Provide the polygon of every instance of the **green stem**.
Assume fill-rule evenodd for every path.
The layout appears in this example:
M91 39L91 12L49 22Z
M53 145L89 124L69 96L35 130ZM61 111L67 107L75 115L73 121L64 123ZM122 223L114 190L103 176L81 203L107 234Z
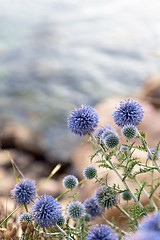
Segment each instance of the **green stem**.
M57 200L59 200L61 198L67 193L71 191L71 189L67 189L67 190L60 194L56 199ZM78 183L78 186L87 181L87 179L84 179L82 180Z
M0 226L2 226L14 213L23 205L20 205L12 211L1 223Z
M152 201L154 200L150 198L148 193L145 189L144 187L143 190L144 193L147 197L152 207L154 207L157 212L158 210L158 209L154 201ZM135 177L134 179L135 181L140 188L142 187L141 183L139 181L139 179L138 181Z
M61 228L59 228L61 227L56 224L56 226L60 231L63 235L67 237L67 239L69 239L73 240L73 238L67 235L67 233Z
M128 185L125 180L123 180L120 174L116 168L114 166L110 160L107 160L110 165L112 169L123 183L126 188L130 193L132 197L137 204L140 208L143 208L143 206L138 200L134 194L130 189ZM96 142L97 144L97 141L93 135L91 135L91 136L95 143ZM103 153L105 155L106 153L102 146L100 146Z
M143 206L138 200L134 194L134 192L133 194L125 180L123 180L119 172L118 171L113 165L111 161L108 161L110 164L112 168L112 169L117 175L123 183L128 191L129 191L132 197L137 204L140 208L143 208Z
M156 168L159 173L160 173L160 169L159 165L158 165L156 160L153 160L153 155L151 151L148 146L147 147L146 141L137 129L138 136L140 137L143 144L145 146L148 153L153 161Z
M134 221L133 217L132 219L131 217L121 206L117 205L115 206L128 218L132 221Z
M121 234L125 235L128 233L118 227L116 226L111 222L107 219L106 220L105 216L102 216L102 218L107 224L118 232L122 233Z
M26 203L24 203L24 205L26 212L28 212L28 208Z

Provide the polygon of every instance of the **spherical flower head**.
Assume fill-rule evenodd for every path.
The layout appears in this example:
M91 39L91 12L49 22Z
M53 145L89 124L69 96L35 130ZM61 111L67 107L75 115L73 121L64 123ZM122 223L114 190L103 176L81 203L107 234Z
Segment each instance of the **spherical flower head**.
M121 145L120 147L120 151L123 153L127 154L129 150L129 147L124 145Z
M123 200L128 201L132 199L131 193L128 191L124 191L122 194L122 196Z
M87 213L92 217L101 216L103 214L104 210L105 209L101 207L98 203L95 197L91 197L93 198L90 198L84 201L84 203L83 203L85 207Z
M11 192L12 195L18 205L25 204L29 204L34 201L34 200L36 196L36 190L35 183L34 181L29 179L24 179L26 180L23 180L16 184L12 191Z
M94 136L99 144L101 143L101 137L104 131L104 128L100 128L96 130L94 134Z
M59 226L64 226L65 222L65 217L62 215L60 216L59 217L56 224Z
M46 228L56 224L59 218L62 214L61 207L58 201L51 196L49 195L44 195L40 197L41 198L37 200L33 206L32 209L33 216L36 222L42 227L46 227Z
M151 148L150 150L151 154L149 153L147 154L147 158L151 160L158 160L160 157L160 152L155 149L156 148Z
M137 126L141 122L143 118L144 112L141 105L137 102L129 99L130 100L125 100L125 101L120 103L120 105L113 113L114 122L119 126L123 127L124 125L131 124L135 126Z
M26 221L27 225L29 222L32 222L32 215L29 213L22 213L19 218L18 221L21 226L22 222L22 221Z
M112 148L116 147L119 143L119 139L117 135L112 133L113 134L110 134L103 139L104 146L108 148Z
M98 115L95 109L89 106L83 106L81 107L76 109L72 111L68 119L67 124L68 122L68 127L71 131L72 132L77 135L81 136L89 134L93 132L97 126L98 124Z
M137 129L134 125L130 124L126 124L128 125L124 125L121 131L122 135L128 139L131 139L136 137L137 133Z
M118 136L117 132L116 132L115 128L111 127L113 126L107 125L106 126L97 130L94 135L97 140L98 143L103 144L103 139L107 138L105 137L108 136L110 134L114 134Z
M77 185L78 187L78 181L77 177L76 177L73 175L67 175L69 176L64 177L63 182L64 187L68 189L72 189L76 187Z
M105 208L111 208L117 204L119 200L117 192L112 188L104 185L101 186L97 189L96 194L95 196L97 201L99 205Z
M70 203L67 207L67 212L70 217L75 220L84 216L86 212L85 213L85 208L83 204L81 202L77 201L74 201Z
M99 225L101 226L95 225L89 233L86 238L86 240L118 240L117 234L108 226L104 225Z
M83 218L84 220L84 221L88 222L91 221L92 218L90 214L86 213Z
M88 179L91 179L95 178L96 174L97 176L97 171L95 167L93 166L89 166L85 168L83 172L84 177Z
M140 231L144 231L146 232L151 231L158 232L160 235L160 213L159 211L157 212L153 215L146 217L139 225L139 227Z

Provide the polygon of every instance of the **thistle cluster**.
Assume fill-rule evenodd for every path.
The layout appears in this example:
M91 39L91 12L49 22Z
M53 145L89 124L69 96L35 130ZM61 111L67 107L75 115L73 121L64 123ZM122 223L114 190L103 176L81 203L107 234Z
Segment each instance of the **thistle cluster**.
M29 179L21 179L15 186L11 192L13 198L18 206L13 212L2 221L1 228L5 227L8 220L18 209L24 206L25 211L20 215L18 220L19 224L22 229L22 239L42 239L77 240L81 239L88 240L116 240L120 239L127 240L152 240L150 239L160 240L160 203L159 196L160 176L159 178L160 170L159 162L160 154L159 148L160 142L154 147L149 147L144 133L139 131L139 125L143 119L144 111L142 107L138 102L129 99L120 103L112 114L114 123L117 125L117 129L107 124L103 127L98 126L99 120L97 110L88 105L72 110L67 120L67 125L71 132L79 136L88 136L89 140L93 147L94 151L90 159L91 163L85 167L82 173L84 179L79 179L74 175L70 174L64 177L62 183L65 191L55 198L48 194L39 195L34 181ZM92 196L80 200L78 195L79 191L83 191L83 184L94 184L94 182L99 185ZM135 155L137 150L145 153L146 158L144 162ZM68 202L65 208L60 200L66 197ZM0 238L5 239L6 233L1 234L0 230ZM117 212L116 219L114 216L115 209ZM108 213L112 213L112 217L108 217ZM143 176L150 176L150 180ZM112 182L112 177L117 180ZM98 225L99 220L103 223ZM119 131L121 136L117 132Z

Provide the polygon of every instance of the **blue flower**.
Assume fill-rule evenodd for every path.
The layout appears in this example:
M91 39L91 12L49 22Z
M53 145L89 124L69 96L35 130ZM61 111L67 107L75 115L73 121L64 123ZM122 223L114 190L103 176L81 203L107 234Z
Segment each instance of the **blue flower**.
M97 189L96 194L95 196L97 201L99 205L105 208L111 208L117 204L119 200L117 192L112 188L104 185L101 186Z
M69 189L73 189L74 187L78 186L78 181L77 177L76 177L73 175L69 175L65 177L64 176L63 183L64 187Z
M105 127L97 129L94 135L97 140L98 143L103 144L103 139L105 139L109 134L113 134L118 135L115 129L116 128L111 127L113 126L107 125Z
M160 212L156 212L155 214L145 218L139 225L139 229L142 231L154 231L159 233L160 235Z
M32 209L33 216L36 222L42 227L46 227L46 228L56 224L58 220L62 214L61 207L58 201L51 196L49 195L44 195L40 197L41 198L37 200L33 206Z
M127 154L129 151L129 147L124 145L121 145L120 147L120 151L125 154Z
M137 129L134 125L130 124L126 124L128 125L124 125L121 131L122 135L127 138L130 139L135 138L137 134Z
M155 149L156 148L151 148L150 150L151 154L149 153L147 154L147 158L151 160L158 160L158 159L160 156L160 152ZM152 153L152 157L151 155Z
M123 102L121 102L119 108L116 109L113 113L114 122L119 126L123 127L124 125L131 124L135 126L137 126L142 120L144 113L144 112L141 106L138 102L129 99Z
M60 226L64 226L65 222L65 218L62 214L58 219L56 224Z
M96 110L89 106L83 106L81 107L76 109L72 111L68 119L67 124L68 122L68 127L71 131L72 132L77 135L81 136L89 134L93 132L97 126L98 124L98 115L96 111Z
M116 234L109 226L103 225L97 226L99 225L95 225L91 231L89 233L86 238L86 240L118 240L118 238Z
M84 204L86 211L90 216L91 214L91 217L101 216L103 214L104 210L104 208L100 207L95 197L91 197L93 198L88 198L90 199L85 200L83 204Z
M83 217L85 214L85 208L83 204L81 202L77 201L74 201L70 203L67 207L67 212L69 216L73 219L77 219Z
M32 180L27 179L23 180L16 184L12 191L11 192L11 193L17 204L21 205L22 204L29 204L34 201L34 200L36 196L36 191L35 182Z
M84 169L83 173L84 177L88 179L92 179L95 178L95 177L97 173L97 171L95 167L93 166L88 166Z
M102 140L105 147L109 148L113 148L117 146L119 143L119 139L117 135L113 133L112 134L108 134L105 138L102 139L104 140Z
M32 215L29 213L22 213L19 218L18 221L21 226L22 222L22 221L26 221L27 223L32 222Z

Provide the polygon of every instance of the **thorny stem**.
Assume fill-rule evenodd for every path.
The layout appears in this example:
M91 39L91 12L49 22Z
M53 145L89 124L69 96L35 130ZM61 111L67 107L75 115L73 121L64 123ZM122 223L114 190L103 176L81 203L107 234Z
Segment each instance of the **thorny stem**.
M154 201L152 201L154 200L150 198L148 193L145 189L144 187L143 190L143 191L147 197L152 207L154 207L157 212L158 210L158 209ZM135 181L140 188L142 186L138 179L134 178Z
M137 204L140 208L143 208L143 206L138 200L134 194L133 192L132 194L132 192L125 180L123 180L120 174L116 168L114 166L111 161L107 160L110 165L112 169L123 183L128 191L129 191L132 197ZM92 135L91 136L94 141L94 143L98 144L97 143L97 142L96 138ZM100 146L102 151L104 154L104 155L106 154L105 151L102 146Z
M69 239L73 240L73 238L67 235L67 233L61 228L59 228L61 227L56 224L56 226L60 231L63 235L67 237L67 239Z
M121 234L125 235L127 234L128 233L118 227L116 226L111 222L107 219L106 218L105 216L102 216L102 218L107 224L118 232L123 233Z
M151 159L153 159L153 155L151 151L147 145L145 140L143 136L142 136L138 130L137 131L138 135L141 139L143 144L146 148L149 155L150 155ZM153 161L156 168L159 173L160 173L160 169L159 165L158 165L156 160Z
M117 175L123 183L128 191L129 191L132 197L137 204L140 208L143 208L143 206L138 200L135 196L133 192L132 194L132 192L125 180L123 180L120 174L117 169L113 166L112 162L108 160L113 170Z
M128 218L132 221L134 221L134 219L130 217L130 215L122 208L117 204L116 207Z

